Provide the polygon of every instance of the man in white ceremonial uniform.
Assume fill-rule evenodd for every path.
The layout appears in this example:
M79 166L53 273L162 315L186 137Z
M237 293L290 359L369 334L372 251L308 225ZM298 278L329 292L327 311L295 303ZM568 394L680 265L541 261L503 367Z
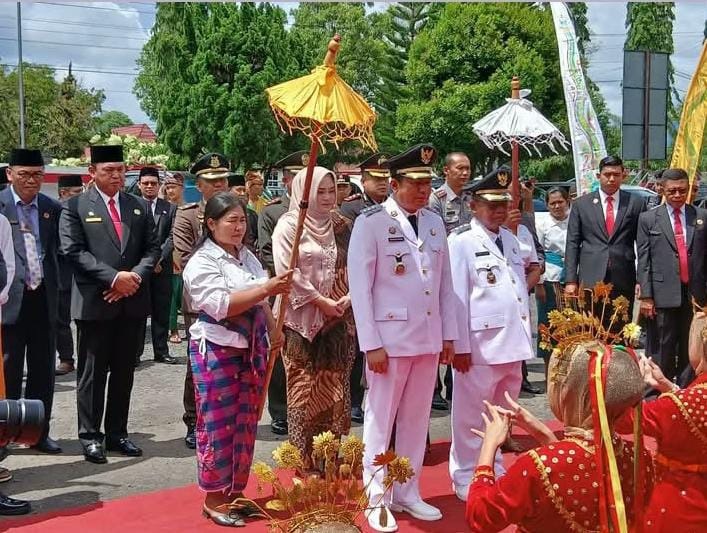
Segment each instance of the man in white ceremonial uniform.
M455 296L453 292L445 227L441 218L425 208L431 191L432 164L436 150L430 145L419 145L387 161L391 174L393 195L383 203L364 209L356 221L349 244L349 280L352 303L361 350L366 354L368 392L363 433L364 446L364 482L369 484L369 503L374 509L367 513L369 525L376 531L397 531L397 525L390 511L404 511L421 520L439 520L442 516L440 510L425 503L420 496L419 481L423 464L430 410L438 362L448 363L453 357L453 342L457 337ZM391 497L382 500L384 472L373 473L379 468L374 465L375 456L387 450L396 416L396 453L409 458L416 475L405 484L394 484Z
M454 489L459 499L466 501L482 442L480 438L471 432L472 427L483 431L484 400L496 404L505 404L504 394L507 390L515 400L518 396L522 378L521 366L523 361L533 357L527 277L537 279L539 266L534 247L523 244L504 224L509 214L510 195L507 188L510 181L510 172L501 167L474 185L472 205L476 217L467 225L459 228L449 237L450 257L454 289L458 310L459 339L455 343L452 407L452 439L449 466ZM496 476L504 474L500 450L495 458Z

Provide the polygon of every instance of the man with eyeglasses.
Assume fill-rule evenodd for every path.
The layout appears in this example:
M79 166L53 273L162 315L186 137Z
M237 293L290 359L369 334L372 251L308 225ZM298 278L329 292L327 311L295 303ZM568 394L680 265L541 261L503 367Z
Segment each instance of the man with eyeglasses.
M177 359L170 355L168 346L170 305L172 296L172 255L173 249L172 228L176 212L176 206L163 199L158 197L160 186L159 171L156 167L147 167L141 168L138 180L138 185L147 208L154 220L156 233L161 249L158 261L150 278L151 326L151 335L155 363L177 364ZM134 365L138 366L144 350L146 319L143 323L142 339Z
M640 285L640 311L646 317L653 320L650 327L655 328L655 344L649 347L650 355L659 364L664 375L671 380L676 380L688 365L688 336L693 313L689 289L689 285L694 274L691 270L690 258L693 254L693 244L696 235L704 236L706 216L704 211L686 203L690 187L687 172L678 168L669 168L662 173L661 180L665 203L640 215L637 234L638 268L637 274Z
M2 309L2 339L7 399L22 398L23 374L26 359L27 373L24 398L42 400L45 410L45 430L35 448L41 452L53 454L62 452L60 446L48 436L55 382L54 367L58 280L58 224L61 207L59 203L40 192L44 177L44 162L40 150L16 149L11 152L7 174L11 186L0 193L0 212L10 221L15 253L15 273L11 283L7 302Z

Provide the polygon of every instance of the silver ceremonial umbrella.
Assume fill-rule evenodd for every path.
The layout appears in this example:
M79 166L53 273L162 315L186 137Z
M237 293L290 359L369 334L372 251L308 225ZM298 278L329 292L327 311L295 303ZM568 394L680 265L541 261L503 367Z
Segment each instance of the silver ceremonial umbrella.
M518 207L520 194L519 175L519 146L524 147L528 153L532 156L531 147L540 156L539 146L548 146L554 153L558 153L554 142L558 143L562 148L567 149L569 144L561 132L533 106L532 102L524 98L520 89L520 78L514 77L511 82L512 94L511 98L506 99L506 104L488 114L473 125L473 131L489 149L497 149L507 155L510 147L512 163L512 179L511 190L514 201L514 207Z

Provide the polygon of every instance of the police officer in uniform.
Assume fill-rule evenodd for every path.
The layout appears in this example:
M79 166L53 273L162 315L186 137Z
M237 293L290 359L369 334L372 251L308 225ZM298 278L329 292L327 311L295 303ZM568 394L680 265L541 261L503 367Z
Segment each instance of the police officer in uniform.
M204 207L207 201L216 194L227 190L227 180L230 174L230 167L227 159L222 154L210 153L203 156L195 162L190 171L197 179L196 185L202 196L202 201L181 206L176 211L172 232L172 239L175 252L174 256L181 271L185 267L202 232ZM192 449L196 447L195 429L196 419L195 397L191 366L188 362L185 378L183 400L184 409L183 420L188 429L185 438L185 444ZM189 328L196 319L196 315L192 309L185 290L183 297L182 307L187 335L187 357L189 342Z
M459 226L469 223L473 215L470 208L471 194L465 187L469 181L471 170L471 165L468 156L462 152L450 152L445 158L443 170L445 178L445 183L430 195L429 204L429 209L439 215L444 221L447 235ZM446 390L446 399L442 397L442 383L438 375L432 403L432 408L436 410L449 410L448 401L451 401L452 381L451 368L448 367L445 372L444 383Z
M389 158L389 154L377 153L371 156L359 164L359 168L361 172L361 181L363 188L363 192L351 195L344 200L340 207L341 214L354 221L363 209L383 202L387 198L389 185L390 173L385 164Z
M518 396L522 379L521 362L533 356L527 277L537 277L538 261L533 246L524 244L509 230L503 227L508 215L511 196L508 191L510 177L504 168L474 183L472 207L476 215L470 223L455 230L449 239L452 276L458 309L459 340L455 342L452 403L452 442L449 467L456 494L465 502L482 442L470 432L470 428L483 429L483 400L496 404L505 404L504 394L507 390L514 399ZM503 473L500 451L496 459L496 475Z
M56 348L59 356L59 363L55 371L56 376L63 375L75 371L74 354L74 345L71 327L71 295L73 279L73 272L70 262L60 253L58 257L59 273L59 281L57 295L58 308L57 313ZM80 194L84 191L81 175L60 175L58 179L58 193L60 202L64 205L71 198Z
M456 304L453 292L445 228L441 219L426 208L431 189L432 165L435 155L435 148L423 143L389 160L387 164L391 172L393 195L384 202L364 210L355 222L349 246L349 275L350 291L360 347L366 353L368 394L363 433L364 446L364 476L370 502L378 502L383 493L383 474L374 464L375 456L387 450L396 417L396 452L409 459L416 476L405 484L393 486L392 500L366 512L370 527L377 531L397 531L397 526L390 511L405 512L420 520L433 521L443 518L440 510L422 501L419 489L435 376L441 358L447 364L453 357L453 340L457 338Z
M298 151L287 156L273 165L274 169L281 168L283 172L282 182L287 192L281 197L271 200L260 213L258 223L258 247L262 264L268 271L271 276L275 275L272 248L272 234L279 218L289 209L291 186L292 181L296 173L307 165L309 157L308 151ZM274 365L272 377L268 389L268 409L271 420L271 429L274 434L283 435L288 434L287 417L286 378L282 358L278 357Z

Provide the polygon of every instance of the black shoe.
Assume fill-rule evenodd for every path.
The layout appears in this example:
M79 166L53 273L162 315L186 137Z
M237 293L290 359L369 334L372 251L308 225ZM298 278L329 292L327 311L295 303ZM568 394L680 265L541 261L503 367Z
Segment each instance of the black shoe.
M521 390L527 393L533 394L534 395L541 394L542 390L537 387L531 384L527 378L524 378L521 385Z
M271 430L274 434L279 435L288 435L288 425L286 420L273 420L271 423Z
M154 361L159 363L172 364L176 364L178 363L177 359L169 354L164 354L166 355L157 356L157 354L154 358Z
M449 409L449 405L447 401L443 398L441 396L439 392L435 392L432 401L432 409L436 410L445 411Z
M187 433L184 439L185 444L187 448L194 449L196 448L196 441L195 430L193 427L188 429Z
M29 502L11 498L0 493L0 515L10 516L11 515L21 515L29 513L32 510Z
M134 366L136 368L137 368L141 365L141 361L140 357L138 357L135 359Z
M116 442L106 441L106 449L109 451L116 451L125 456L133 457L137 457L142 456L143 453L141 449L134 444L131 440L126 437L121 438Z
M88 444L83 445L83 451L85 459L90 462L97 464L103 464L108 463L102 447L101 443L97 441L93 441Z
M57 454L62 452L61 448L56 441L55 441L48 436L43 439L39 441L36 445L32 446L31 448L46 454Z
M364 421L364 414L363 410L360 406L356 406L351 408L351 420L356 423L362 424Z

